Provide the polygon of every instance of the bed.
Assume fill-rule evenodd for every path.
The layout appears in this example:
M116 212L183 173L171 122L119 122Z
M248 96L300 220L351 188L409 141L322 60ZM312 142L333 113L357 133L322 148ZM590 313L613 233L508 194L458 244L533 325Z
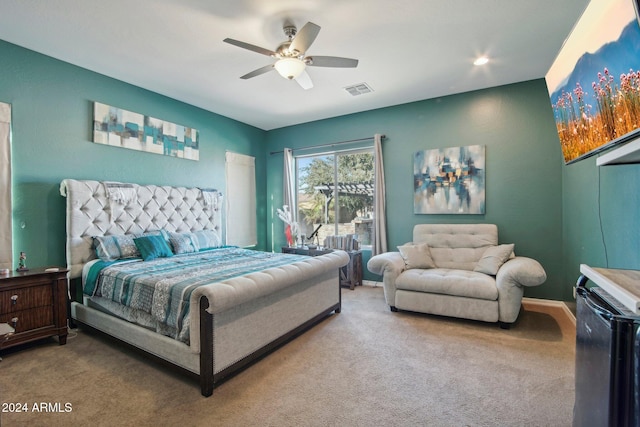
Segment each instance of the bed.
M316 257L269 253L225 246L223 228L223 198L217 190L66 179L60 185L61 194L66 197L66 254L71 283L71 317L74 322L90 326L198 376L203 397L212 395L214 387L232 375L330 315L341 311L339 269L350 261L346 252L338 251ZM83 289L82 297L73 294L77 288Z

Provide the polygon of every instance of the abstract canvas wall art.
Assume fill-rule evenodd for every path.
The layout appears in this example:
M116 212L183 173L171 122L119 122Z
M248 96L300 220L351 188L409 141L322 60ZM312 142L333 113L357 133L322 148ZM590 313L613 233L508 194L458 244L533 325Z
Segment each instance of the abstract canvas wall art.
M97 102L94 102L94 114L93 141L97 143L170 156L199 161L199 135L196 129L179 125Z
M425 150L416 152L414 156L414 214L485 214L485 146L474 145L470 146Z

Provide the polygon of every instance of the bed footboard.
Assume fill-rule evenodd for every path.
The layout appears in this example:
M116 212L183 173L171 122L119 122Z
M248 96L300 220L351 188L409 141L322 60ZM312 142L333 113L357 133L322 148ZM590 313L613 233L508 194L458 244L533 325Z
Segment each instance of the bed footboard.
M214 386L213 357L213 316L206 311L209 307L209 301L205 298L200 298L200 340L201 344L200 361L200 378L201 394L207 398L212 395Z
M341 291L338 278L338 269L327 272L318 277L311 278L277 292L232 308L223 312L211 314L207 311L209 303L204 295L200 300L200 376L201 392L203 396L211 396L214 388L238 372L302 333L330 315L341 311Z
M171 338L157 334L144 327L131 323L75 301L71 303L71 318L118 339L199 376L202 396L211 396L215 387L238 372L302 333L330 315L341 311L341 289L339 285L338 268L332 269L318 275L309 277L275 292L228 308L223 311L210 314L210 301L204 294L192 307L197 307L199 330L199 350Z

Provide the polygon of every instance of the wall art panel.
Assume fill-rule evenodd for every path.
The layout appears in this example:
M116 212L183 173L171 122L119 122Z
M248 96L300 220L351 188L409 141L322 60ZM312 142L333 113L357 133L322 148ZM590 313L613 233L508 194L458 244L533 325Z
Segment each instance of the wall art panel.
M485 145L474 145L473 146L455 147L417 151L414 156L414 214L485 214Z
M199 135L196 129L176 124L104 104L94 101L94 114L93 141L97 143L152 153L198 161L199 157Z

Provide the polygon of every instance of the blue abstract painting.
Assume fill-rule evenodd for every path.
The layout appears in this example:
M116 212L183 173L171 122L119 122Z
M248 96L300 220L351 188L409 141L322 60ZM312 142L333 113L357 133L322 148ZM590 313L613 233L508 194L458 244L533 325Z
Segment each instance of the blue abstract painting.
M153 153L199 161L199 135L196 129L176 124L104 104L94 101L94 114L93 141L96 143Z
M474 145L470 146L426 150L416 152L414 156L414 214L485 214L485 146Z

